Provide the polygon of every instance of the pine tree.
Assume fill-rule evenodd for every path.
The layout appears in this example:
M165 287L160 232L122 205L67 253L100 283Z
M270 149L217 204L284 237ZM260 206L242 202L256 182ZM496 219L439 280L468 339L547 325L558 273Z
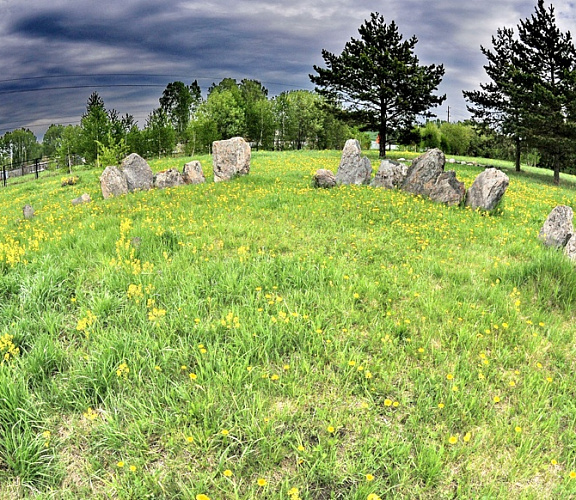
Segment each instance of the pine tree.
M531 17L520 22L518 27L519 39L517 46L518 60L525 94L523 103L525 124L529 134L528 139L539 149L543 166L554 170L554 183L559 184L559 172L575 155L576 128L574 104L576 73L576 52L570 32L563 33L557 25L553 6L545 7L544 0L539 0L534 13Z
M497 30L497 35L492 37L493 51L481 46L481 52L488 59L488 63L484 66L486 73L490 79L490 83L480 84L481 91L463 91L464 97L472 104L466 107L472 115L473 122L485 129L495 130L512 138L515 145L515 164L517 172L521 170L520 163L522 138L525 134L521 119L521 112L524 94L522 87L518 83L519 78L516 54L516 43L513 29L502 28Z
M351 110L355 110L367 125L377 127L380 137L380 156L385 158L387 138L391 130L404 129L414 121L417 115L432 116L428 111L431 107L441 104L446 97L434 95L444 75L443 65L420 65L418 57L413 53L418 39L414 36L408 40L404 40L393 20L389 25L379 13L372 13L370 18L359 29L360 39L352 39L348 41L339 57L323 49L322 54L327 68L313 67L318 75L310 75L311 81L317 85L317 91L333 101L346 103Z

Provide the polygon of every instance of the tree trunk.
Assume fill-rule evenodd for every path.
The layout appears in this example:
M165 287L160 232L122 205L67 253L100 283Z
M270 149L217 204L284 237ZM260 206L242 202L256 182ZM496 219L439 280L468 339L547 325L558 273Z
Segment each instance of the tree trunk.
M379 128L379 157L382 159L386 158L386 149L387 137L386 122L382 121Z
M553 181L555 185L559 185L560 181L560 167L559 162L556 162L554 166L554 181Z
M516 172L520 172L521 170L521 141L519 137L515 138L515 168Z

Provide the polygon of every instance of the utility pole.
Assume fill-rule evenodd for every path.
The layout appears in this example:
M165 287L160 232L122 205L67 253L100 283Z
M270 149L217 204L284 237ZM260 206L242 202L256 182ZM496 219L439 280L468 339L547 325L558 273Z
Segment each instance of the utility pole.
M447 122L450 123L450 106L448 106L447 109Z

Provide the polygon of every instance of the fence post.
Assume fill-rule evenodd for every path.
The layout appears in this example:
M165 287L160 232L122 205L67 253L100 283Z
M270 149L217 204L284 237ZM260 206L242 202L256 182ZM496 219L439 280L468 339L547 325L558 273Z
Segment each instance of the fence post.
M2 167L2 172L3 186L6 187L7 185L6 168L6 167L4 164Z
M37 180L39 177L38 167L39 163L39 158L35 159L35 176Z

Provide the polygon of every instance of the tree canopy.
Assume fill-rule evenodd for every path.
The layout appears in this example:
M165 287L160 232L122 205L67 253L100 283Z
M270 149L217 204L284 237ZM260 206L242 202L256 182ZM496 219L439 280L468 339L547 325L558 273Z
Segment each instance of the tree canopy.
M404 41L394 21L387 24L380 14L372 13L370 19L366 20L359 29L360 39L351 39L345 46L341 54L336 55L326 50L321 51L327 68L313 66L318 75L310 75L311 81L317 85L317 91L333 101L345 103L353 111L357 113L361 121L378 129L380 138L380 156L385 157L387 139L390 131L408 128L418 115L430 116L429 109L444 102L445 96L434 95L442 79L445 68L441 65L421 65L414 51L417 41L416 36Z
M554 180L558 184L560 170L576 157L576 50L569 32L564 33L557 27L554 6L545 7L544 0L539 0L532 17L519 21L517 37L511 29L499 29L496 36L492 38L493 50L481 48L482 52L488 59L488 64L484 67L491 82L480 85L481 91L465 91L464 96L472 104L468 108L476 122L514 137L516 144L516 163L519 170L521 142L533 147L539 151L541 166L554 170Z

